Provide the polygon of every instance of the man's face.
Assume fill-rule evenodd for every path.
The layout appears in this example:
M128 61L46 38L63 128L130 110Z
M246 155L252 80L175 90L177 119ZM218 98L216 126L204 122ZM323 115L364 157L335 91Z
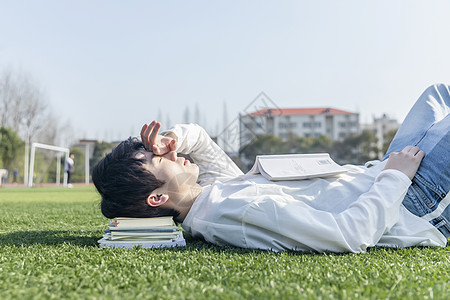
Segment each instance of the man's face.
M147 161L147 169L159 180L166 182L171 192L179 193L184 191L184 190L196 185L199 173L199 167L182 157L178 157L176 152L172 151L162 156L155 155L151 152L145 151L137 154L136 157L139 158L144 155Z

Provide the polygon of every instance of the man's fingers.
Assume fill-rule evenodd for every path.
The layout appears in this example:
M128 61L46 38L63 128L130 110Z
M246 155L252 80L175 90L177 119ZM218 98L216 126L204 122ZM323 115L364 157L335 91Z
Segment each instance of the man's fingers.
M152 147L152 151L155 155L159 155L161 151L160 150L158 146L157 145L153 145Z
M405 146L400 152L407 153L409 153L413 147L414 146L407 145L409 146Z
M144 124L141 129L140 135L142 139L142 136L143 138L146 128L147 130L148 124Z
M149 124L145 124L141 130L141 138L144 145L145 149L150 150L151 150L151 144L150 136L153 131L156 122L154 121L153 121Z
M143 143L146 150L151 151L157 155L162 155L166 153L171 151L175 151L177 147L177 141L172 137L164 137L158 134L161 127L160 123L156 121L153 121L149 124L144 124L141 130L141 138Z
M149 136L154 126L154 124L152 121L147 127L144 133L144 138L143 136L142 140L146 149L149 150L150 141L149 140Z
M405 147L405 152L410 153L414 155L415 154L420 150L417 146L412 146L410 145Z
M407 146L400 152L393 152L391 153L387 162L384 169L395 169L401 171L411 179L414 177L419 167L422 160L425 156L425 153L415 146Z
M420 156L418 157L423 158L425 155L425 153L416 146L406 146L403 150L403 152L408 153L415 156Z
M144 124L141 130L140 134L142 143L143 143L145 148L147 147L146 144L145 136L145 132L149 125L148 124Z
M425 156L425 152L421 150L419 150L416 154L416 156L422 160Z
M176 151L177 145L176 146L176 142L175 140L171 140L168 145L169 151Z
M407 145L409 146L405 146L401 152L405 153L409 153L410 154L415 155L420 151L422 151L418 148L420 147L415 146Z
M149 141L152 146L156 144L156 138L158 135L159 130L161 126L162 125L158 122L155 122L154 127L153 125L152 130L150 134Z
M413 155L417 155L421 152L424 152L422 151L416 146L414 148L413 146L410 150L410 151Z

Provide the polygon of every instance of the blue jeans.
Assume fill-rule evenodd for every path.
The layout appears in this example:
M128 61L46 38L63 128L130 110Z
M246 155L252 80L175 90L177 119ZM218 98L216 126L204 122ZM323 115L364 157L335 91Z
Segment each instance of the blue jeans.
M437 84L426 89L409 112L394 138L384 158L388 157L390 152L398 152L408 145L418 146L426 154L403 201L403 205L412 213L428 221L444 234L446 238L450 238L450 195L448 195L450 187L450 133L450 86L443 84Z

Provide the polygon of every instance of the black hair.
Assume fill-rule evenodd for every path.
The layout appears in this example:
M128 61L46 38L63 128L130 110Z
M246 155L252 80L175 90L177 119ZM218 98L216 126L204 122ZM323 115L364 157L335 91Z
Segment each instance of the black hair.
M148 205L146 200L150 193L164 184L164 182L157 179L145 166L147 162L145 158L136 158L136 154L140 151L146 151L143 144L136 138L130 137L117 146L94 166L92 174L92 179L95 186L102 198L101 203L101 210L103 215L108 218L121 217L147 217L170 216L176 217L180 214L176 210L159 207L153 207Z

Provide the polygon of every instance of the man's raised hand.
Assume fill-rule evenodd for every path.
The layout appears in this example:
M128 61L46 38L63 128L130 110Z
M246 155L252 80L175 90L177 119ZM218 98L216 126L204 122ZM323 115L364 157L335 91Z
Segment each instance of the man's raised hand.
M426 154L417 147L413 146L407 146L400 152L394 152L390 153L389 157L384 169L395 169L400 171L405 174L412 180L418 169L421 162L425 155Z
M141 138L145 148L149 151L151 151L156 155L163 155L171 151L176 151L176 140L169 136L163 136L158 134L161 127L161 123L153 121L149 124L144 124L141 130Z

